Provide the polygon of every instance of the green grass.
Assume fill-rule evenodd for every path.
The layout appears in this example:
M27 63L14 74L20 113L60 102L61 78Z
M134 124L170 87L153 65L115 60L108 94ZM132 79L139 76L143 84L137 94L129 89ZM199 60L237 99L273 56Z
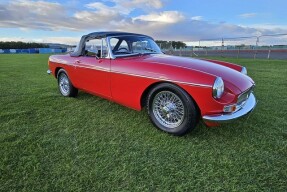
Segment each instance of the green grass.
M176 137L163 133L152 126L145 111L137 112L119 105L81 91L77 98L63 98L58 91L56 80L46 74L48 55L0 55L0 154L0 191L180 191L286 191L287 187L287 95L287 61L271 60L235 59L223 59L247 66L249 74L255 81L257 86L255 91L259 102L254 112L248 119L241 120L215 128L207 128L202 123L191 133L183 137Z

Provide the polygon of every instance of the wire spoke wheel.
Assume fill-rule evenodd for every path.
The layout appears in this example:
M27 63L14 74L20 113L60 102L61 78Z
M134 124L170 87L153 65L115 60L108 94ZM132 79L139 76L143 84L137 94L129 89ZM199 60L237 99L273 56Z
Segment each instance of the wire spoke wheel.
M67 76L67 72L63 69L60 69L57 74L58 84L59 90L62 95L66 97L76 97L78 93L78 89L75 87L73 85L70 80L68 74Z
M181 88L176 85L169 83L160 83L152 88L149 93L147 98L147 102L148 114L152 123L159 129L163 131L174 135L181 136L186 134L192 130L196 127L198 114L194 103L191 97Z
M171 129L175 128L181 125L184 120L185 112L185 110L184 105L182 101L177 95L170 91L162 91L158 93L157 93L154 98L152 104L152 110L155 117L159 123L168 128Z
M60 91L61 91L63 95L68 95L70 91L70 84L68 78L66 74L62 73L61 75L60 73L59 82Z

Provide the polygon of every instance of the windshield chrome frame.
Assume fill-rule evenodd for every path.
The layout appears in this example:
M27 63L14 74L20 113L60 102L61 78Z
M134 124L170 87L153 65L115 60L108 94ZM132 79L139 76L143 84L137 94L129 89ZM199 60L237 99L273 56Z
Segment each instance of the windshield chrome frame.
M141 53L122 54L123 55L114 55L112 52L112 48L110 43L110 39L112 38L119 37L128 36L132 36L143 37L148 38L154 41L155 40L150 37L142 35L119 35L115 36L110 36L106 37L107 44L109 52L108 50L108 57L106 58L115 59L118 57L124 57L138 55ZM161 52L162 52L160 48L159 48ZM159 52L158 54L160 54Z

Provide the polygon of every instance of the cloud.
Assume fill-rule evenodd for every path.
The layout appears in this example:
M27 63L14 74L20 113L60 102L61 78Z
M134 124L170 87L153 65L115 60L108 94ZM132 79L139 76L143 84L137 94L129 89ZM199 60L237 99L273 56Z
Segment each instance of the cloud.
M241 14L238 16L245 19L250 18L257 16L257 13L243 13L245 14Z
M42 40L43 42L48 43L60 43L65 44L76 45L79 41L81 37L80 36L78 37L59 37L55 36L57 37L48 37Z
M190 18L192 19L191 20L199 21L203 19L203 17L201 16L194 16Z
M111 1L117 4L117 5L121 5L122 7L137 8L144 8L142 9L151 8L158 9L163 7L163 4L161 0L130 0L113 0Z
M80 37L60 37L56 36L54 37L36 38L30 38L16 37L8 38L4 37L0 37L0 41L16 41L29 42L46 43L58 43L65 44L74 45L78 43L80 39Z
M246 26L260 29L265 30L263 29L267 30L265 29L272 30L277 30L279 34L280 33L282 32L283 33L285 32L286 34L287 29L287 25L279 25L268 23L264 23L262 24L256 24L248 25Z
M143 15L133 18L133 20L138 20L152 22L169 23L176 23L181 21L184 20L184 17L180 12L176 11L164 11L164 12L148 14L149 15Z
M0 4L0 28L16 28L24 30L37 29L35 30L64 31L79 31L78 35L87 31L115 30L142 33L152 36L156 39L169 40L195 41L200 39L215 38L258 35L263 34L283 33L287 33L287 28L283 26L242 26L223 22L219 23L213 23L203 20L203 16L194 16L191 18L178 11L161 11L161 8L164 6L161 0L135 0L131 1L127 0L110 0L111 4L104 0L100 2L94 2L84 5L85 9L76 10L56 2L56 3L44 1L20 0L15 0L10 2ZM60 42L65 41L69 43L79 39L63 38L54 37L54 39ZM138 16L131 16L131 12L135 9L140 9L144 12ZM48 40L54 43L53 39L47 37L45 41Z
M0 4L0 27L5 28L23 28L47 30L57 30L62 29L77 30L77 28L69 22L72 19L68 17L66 9L62 5L58 3L54 3L42 1L19 0L6 4Z
M127 8L124 8L118 5L112 6L108 6L101 2L93 2L95 3L90 3L85 5L86 8L93 9L97 12L103 14L108 14L112 13L113 14L117 13L122 14L129 14L131 10L132 9Z
M129 14L129 13L137 8L144 9L142 10L158 9L163 7L163 4L161 0L152 0L154 1L146 0L111 0L110 2L114 3L114 5L112 6L108 6L102 2L95 2L86 4L85 7L89 8L90 9L94 9L103 12L117 12L123 14Z

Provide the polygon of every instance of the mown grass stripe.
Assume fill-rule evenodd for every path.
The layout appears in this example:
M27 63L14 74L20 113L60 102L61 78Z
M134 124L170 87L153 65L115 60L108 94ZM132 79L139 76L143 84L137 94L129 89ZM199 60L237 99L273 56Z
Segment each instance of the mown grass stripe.
M242 120L216 128L207 128L201 123L192 133L182 137L175 137L156 130L149 121L145 111L137 112L106 100L81 92L77 98L63 98L58 92L56 81L53 77L46 75L48 55L28 55L23 54L11 55L0 54L0 191L221 191L286 191L287 167L286 159L287 153L287 106L287 85L286 81L287 69L287 61L217 58L246 66L249 74L256 82L255 92L259 102L257 107L248 120Z

